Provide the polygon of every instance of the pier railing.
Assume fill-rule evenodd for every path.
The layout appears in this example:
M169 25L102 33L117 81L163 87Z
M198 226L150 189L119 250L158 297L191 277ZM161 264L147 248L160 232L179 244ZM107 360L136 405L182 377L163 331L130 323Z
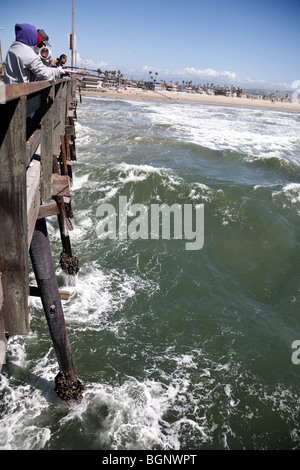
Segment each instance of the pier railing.
M71 212L70 203L70 186L72 178L72 161L76 160L75 139L76 101L76 79L61 79L53 83L46 81L23 84L5 85L5 102L0 105L0 345L7 344L7 339L11 336L28 334L30 327L30 295L40 295L58 360L60 371L59 378L63 377L65 383L69 378L73 387L78 383L74 370L61 304L61 294L58 289L51 255L45 218L54 215L58 217L62 246L61 266L74 276L78 270L77 258L72 256L69 234ZM29 254L35 273L37 286L29 286ZM3 353L0 359L0 372L2 367Z

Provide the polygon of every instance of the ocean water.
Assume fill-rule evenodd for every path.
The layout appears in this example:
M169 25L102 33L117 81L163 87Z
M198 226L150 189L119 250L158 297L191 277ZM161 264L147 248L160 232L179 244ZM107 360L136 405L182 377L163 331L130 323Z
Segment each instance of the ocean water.
M300 251L300 113L251 108L179 103L169 100L159 102L112 100L83 97L83 102L78 104L76 131L77 162L73 164L72 209L74 213L73 229L70 233L73 253L79 258L80 270L75 280L64 276L59 267L60 239L56 217L47 220L59 285L72 294L63 306L78 378L87 386L81 404L68 404L60 401L53 389L58 366L40 300L32 297L30 335L10 339L0 384L0 449L191 450L214 449L300 449L300 364L292 360L293 342L300 339L300 292L299 273ZM111 204L118 212L119 196L126 196L129 204L141 204L148 208L153 204L204 205L204 244L200 250L187 250L184 239L99 237L97 209L103 204Z

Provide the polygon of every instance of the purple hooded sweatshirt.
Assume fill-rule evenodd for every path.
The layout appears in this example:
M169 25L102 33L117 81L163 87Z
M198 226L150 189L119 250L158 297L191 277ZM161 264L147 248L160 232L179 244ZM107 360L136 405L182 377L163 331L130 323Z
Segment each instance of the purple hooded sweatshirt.
M6 58L4 84L25 83L37 80L45 80L54 81L61 76L61 72L58 68L46 66L34 50L33 47L37 45L38 36L37 29L32 25L26 23L20 24L16 23L15 27L16 39L9 49Z
M25 23L21 24L17 23L15 26L16 41L20 42L32 47L37 45L38 34L36 29L35 26Z

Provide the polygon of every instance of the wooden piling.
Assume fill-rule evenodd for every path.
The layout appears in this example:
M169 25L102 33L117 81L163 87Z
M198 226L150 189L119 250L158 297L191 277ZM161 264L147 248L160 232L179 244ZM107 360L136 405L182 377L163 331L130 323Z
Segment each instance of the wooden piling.
M76 376L69 340L64 317L60 296L54 268L46 224L45 218L37 220L33 234L29 251L32 264L39 290L50 333L56 354L60 370L57 378L61 379L64 378L63 386L56 384L56 390L59 396L64 396L69 400L76 400L81 399L84 388Z
M0 270L2 274L3 302L2 306L5 326L10 335L19 334L27 334L29 330L28 285L25 281L28 277L27 207L26 180L26 130L25 126L26 118L26 97L18 97L5 105L5 113L1 115L0 138L0 239Z

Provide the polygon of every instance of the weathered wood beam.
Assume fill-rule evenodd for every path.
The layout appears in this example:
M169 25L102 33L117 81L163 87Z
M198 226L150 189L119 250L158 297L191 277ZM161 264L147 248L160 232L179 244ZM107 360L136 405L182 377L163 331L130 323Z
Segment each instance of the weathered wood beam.
M49 203L48 203L41 205L40 204L39 210L37 215L37 219L44 218L55 215L59 214L59 209L56 202L54 201Z
M37 217L39 211L41 195L40 197L40 169L41 167L40 162L36 160L32 160L31 165L27 170L26 174L27 190L27 223L28 247L30 244Z
M49 81L40 81L36 82L5 85L6 89L6 95L5 97L7 102L20 98L22 96L26 96L33 93L37 92L52 86L52 83ZM54 83L60 83L64 81L70 81L67 79L59 79Z
M63 135L61 135L61 144L60 161L61 171L61 175L68 175L67 159L66 144L65 136Z
M70 196L70 191L69 176L65 175L59 175L54 173L53 175L52 173L52 197L59 196Z
M30 296L37 297L41 297L41 292L38 286L30 286ZM59 289L59 293L61 301L62 300L68 300L70 296L70 292L65 290Z
M40 144L41 140L41 133L40 129L37 129L28 140L26 143L26 159L27 163L29 163L33 155L34 155L38 148Z
M62 94L62 83L58 83L54 85L53 106L53 129L52 152L53 155L60 155L60 137L62 134L61 110Z
M70 241L69 232L66 213L66 209L64 199L65 198L61 196L57 196L59 197L56 197L56 201L59 208L58 221L59 225L62 244L63 251L69 256L67 257L72 257L71 243Z
M74 125L66 125L65 128L65 134L67 135L71 135L72 137L75 133Z
M22 97L16 100L11 101L1 106L2 113L0 131L0 226L0 270L2 274L3 302L3 310L5 329L9 335L22 335L27 334L29 329L28 286L28 249L27 226L26 167L26 98Z
M41 122L41 161L42 169L41 190L41 198L46 199L50 199L51 195L51 178L52 170L53 148L53 119L54 113L53 109L54 91L54 86L43 91L42 117Z

